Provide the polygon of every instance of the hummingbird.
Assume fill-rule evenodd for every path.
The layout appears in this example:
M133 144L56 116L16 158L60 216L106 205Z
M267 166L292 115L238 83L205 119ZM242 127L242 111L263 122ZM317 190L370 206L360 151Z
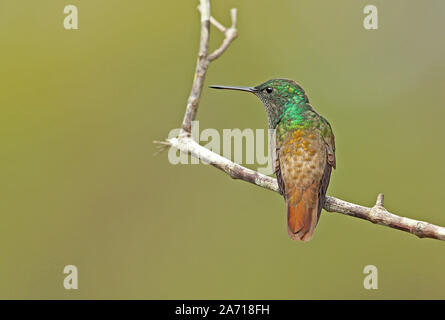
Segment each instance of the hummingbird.
M272 160L280 191L285 200L287 211L287 231L291 239L306 242L311 239L323 208L330 179L332 168L336 169L335 146L334 134L329 122L315 111L302 87L295 81L288 79L272 79L254 87L230 86L222 86L212 85L211 88L243 91L252 93L258 97L264 105L268 120L268 127L273 130L275 139L271 141Z

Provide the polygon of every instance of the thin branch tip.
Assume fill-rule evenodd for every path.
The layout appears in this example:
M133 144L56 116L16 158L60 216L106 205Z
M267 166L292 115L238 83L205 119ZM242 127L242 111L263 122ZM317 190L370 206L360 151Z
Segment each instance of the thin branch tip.
M217 21L212 16L211 19L211 23L219 29L225 36L225 38L219 48L215 50L212 54L209 55L208 59L210 62L216 59L222 55L227 49L232 42L236 39L238 34L237 33L236 25L237 17L237 12L236 8L232 8L231 10L231 14L232 24L230 28L226 28Z
M231 19L232 23L231 28L235 29L236 28L237 16L237 10L236 8L232 8L230 12L231 16Z
M378 194L376 202L376 206L384 207L384 195L385 194L381 193L379 194Z
M161 140L163 141L155 140L152 142L155 144L162 145L171 146L171 144L168 140L168 139L166 140Z

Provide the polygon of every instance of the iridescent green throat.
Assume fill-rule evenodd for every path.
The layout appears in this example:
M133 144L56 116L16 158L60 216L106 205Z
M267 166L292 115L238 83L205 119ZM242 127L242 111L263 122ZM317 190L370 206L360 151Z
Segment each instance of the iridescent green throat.
M321 134L321 136L326 137L331 135L331 131L330 126L327 120L318 114L307 101L296 103L289 102L284 105L277 127L277 133L279 137L282 137L289 132L298 129L309 130L314 129L318 129Z

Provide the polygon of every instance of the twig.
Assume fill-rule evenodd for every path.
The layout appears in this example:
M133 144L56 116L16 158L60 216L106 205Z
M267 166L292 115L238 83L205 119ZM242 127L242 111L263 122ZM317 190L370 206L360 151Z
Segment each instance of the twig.
M211 17L211 20L210 20L213 25L217 26L219 25L218 29L225 34L225 38L223 42L219 48L217 49L208 57L209 61L212 61L216 59L223 54L226 49L228 48L231 43L237 36L236 22L237 18L237 12L236 8L232 8L231 11L231 15L232 23L231 27L227 29L223 26L217 21Z
M223 157L200 145L190 137L179 137L166 140L171 146L185 153L190 154L206 163L211 165L227 173L234 179L240 179L257 185L267 189L279 192L278 185L276 179L270 177L250 169L246 168Z
M231 9L232 26L228 29L210 16L210 5L209 0L200 0L201 20L201 39L196 70L191 92L187 104L186 112L183 122L181 132L178 137L169 139L165 141L156 141L155 143L172 146L184 153L189 154L223 171L233 178L242 180L279 193L277 180L250 169L246 168L227 159L198 144L190 135L192 122L196 116L205 76L210 62L219 57L227 48L236 36L236 9ZM366 220L381 225L411 233L421 238L431 238L445 241L445 228L425 222L395 215L387 211L384 207L384 195L379 193L375 206L371 208L362 206L332 197L327 197L323 208L329 212L335 212ZM208 56L209 31L210 23L226 35L221 46Z
M183 122L180 136L190 135L191 131L191 122L195 119L206 73L209 63L208 56L208 52L210 25L210 4L209 0L200 0L201 24L201 31L200 44L194 78L190 95L187 102L186 111Z
M210 4L209 0L200 0L200 5L198 9L201 13L201 32L200 45L195 73L191 91L187 102L186 111L183 122L180 136L189 136L191 132L191 123L196 117L205 76L210 62L217 58L227 49L230 44L237 36L236 23L236 9L231 9L232 26L228 29L227 29L213 18L210 16ZM225 33L225 38L221 46L210 55L208 53L210 26L211 22L219 29Z

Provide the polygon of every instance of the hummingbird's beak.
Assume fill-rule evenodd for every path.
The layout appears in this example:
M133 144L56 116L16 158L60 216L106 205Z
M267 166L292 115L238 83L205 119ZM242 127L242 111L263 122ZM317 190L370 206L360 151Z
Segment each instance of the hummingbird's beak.
M257 89L255 87L251 87L233 86L225 86L211 85L210 88L219 89L233 90L244 91L253 93L257 92Z

